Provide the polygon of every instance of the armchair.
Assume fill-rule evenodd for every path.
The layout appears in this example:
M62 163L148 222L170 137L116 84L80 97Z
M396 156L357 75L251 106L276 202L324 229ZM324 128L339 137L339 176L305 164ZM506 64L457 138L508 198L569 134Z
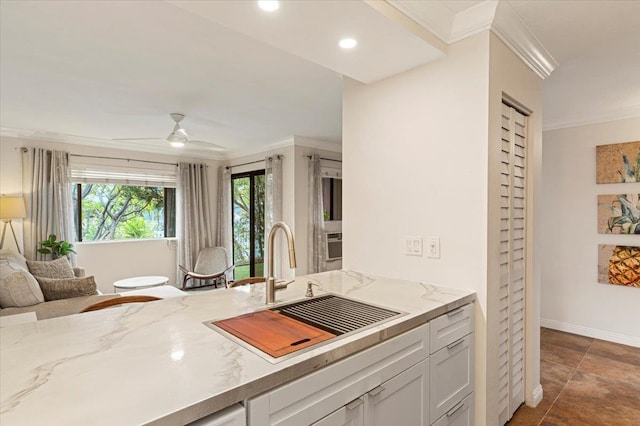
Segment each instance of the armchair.
M192 279L207 280L214 280L214 284L217 288L218 281L221 280L225 288L227 284L227 274L233 270L235 265L228 265L227 252L224 247L208 247L199 252L193 271L189 271L185 266L179 264L179 269L185 274L182 285L182 290L187 290L195 287L187 287L188 281Z

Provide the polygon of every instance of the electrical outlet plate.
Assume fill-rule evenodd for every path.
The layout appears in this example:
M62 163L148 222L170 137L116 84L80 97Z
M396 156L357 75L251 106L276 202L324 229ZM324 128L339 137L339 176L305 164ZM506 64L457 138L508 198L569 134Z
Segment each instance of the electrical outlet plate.
M426 249L428 258L434 258L439 259L440 257L440 239L439 237L435 237L431 236L433 237L427 237L427 245Z

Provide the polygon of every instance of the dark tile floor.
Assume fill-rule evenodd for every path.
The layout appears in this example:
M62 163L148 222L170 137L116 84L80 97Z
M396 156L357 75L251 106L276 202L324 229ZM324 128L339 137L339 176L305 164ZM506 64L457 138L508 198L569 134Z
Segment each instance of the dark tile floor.
M522 405L506 425L581 426L640 426L640 348L627 346L549 329L541 328L541 382L544 394L543 399L537 407L533 408Z

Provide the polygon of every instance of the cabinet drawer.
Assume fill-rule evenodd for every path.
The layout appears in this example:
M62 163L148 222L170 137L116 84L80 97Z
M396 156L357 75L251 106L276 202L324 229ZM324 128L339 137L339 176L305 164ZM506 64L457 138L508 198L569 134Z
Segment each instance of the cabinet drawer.
M470 334L465 337L448 345L430 356L430 421L434 422L453 408L469 394L473 391L474 370L473 353L474 334Z
M432 426L474 426L474 394L472 393L465 398L458 404L451 409L436 422Z
M474 330L474 304L471 303L434 319L430 323L430 352L433 353L454 342L468 334Z
M428 357L429 323L416 328L298 379L251 399L247 402L248 422L251 426L273 425L284 426L308 425L319 420L407 369Z

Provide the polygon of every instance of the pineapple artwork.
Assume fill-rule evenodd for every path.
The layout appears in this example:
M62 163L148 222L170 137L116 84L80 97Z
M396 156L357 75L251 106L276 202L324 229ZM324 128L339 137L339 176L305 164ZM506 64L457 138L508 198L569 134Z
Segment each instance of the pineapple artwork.
M596 146L596 184L615 183L627 183L640 182L640 141L631 142Z
M598 195L598 232L602 234L610 233L613 234L640 234L640 194Z
M598 254L598 281L601 283L632 287L640 287L640 247L636 246L599 245Z

